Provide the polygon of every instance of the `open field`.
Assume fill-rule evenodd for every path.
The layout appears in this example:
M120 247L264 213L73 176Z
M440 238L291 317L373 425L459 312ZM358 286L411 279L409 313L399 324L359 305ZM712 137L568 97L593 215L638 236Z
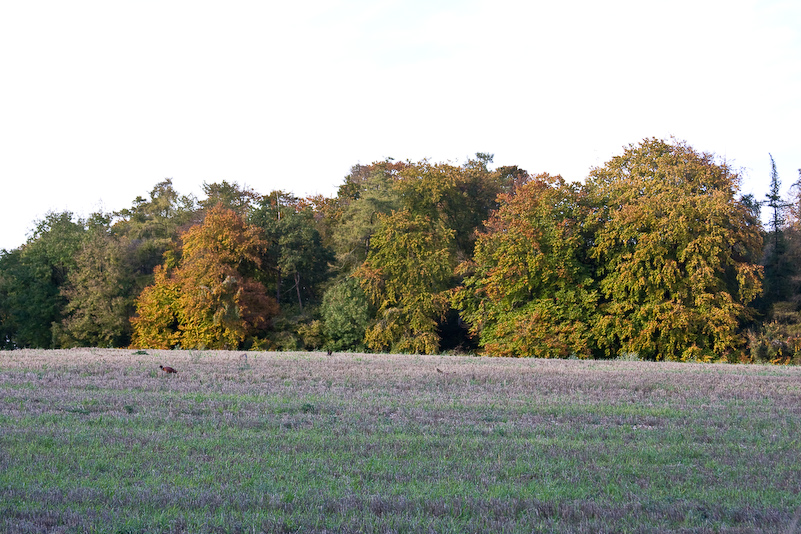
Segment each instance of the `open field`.
M660 532L792 532L801 498L801 369L784 367L596 361L510 360L485 358L298 353L255 353L221 352L78 349L73 350L0 352L0 532ZM178 375L164 375L158 365L175 366Z

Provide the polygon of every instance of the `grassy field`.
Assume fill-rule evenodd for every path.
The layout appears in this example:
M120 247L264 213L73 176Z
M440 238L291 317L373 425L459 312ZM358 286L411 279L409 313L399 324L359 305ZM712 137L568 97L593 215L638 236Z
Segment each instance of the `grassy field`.
M801 368L759 366L342 354L214 352L78 349L66 351L0 351L0 532L661 532L793 532L801 499ZM166 376L158 365L173 365L180 373Z

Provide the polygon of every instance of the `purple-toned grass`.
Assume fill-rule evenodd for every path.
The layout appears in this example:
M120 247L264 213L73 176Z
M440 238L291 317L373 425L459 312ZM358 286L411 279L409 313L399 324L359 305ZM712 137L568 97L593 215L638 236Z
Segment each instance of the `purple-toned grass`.
M0 351L0 530L7 532L132 531L219 532L783 532L791 526L801 484L798 432L801 427L801 369L791 367L390 355L200 351L146 351L77 349L60 351ZM164 375L158 365L175 367L178 375Z

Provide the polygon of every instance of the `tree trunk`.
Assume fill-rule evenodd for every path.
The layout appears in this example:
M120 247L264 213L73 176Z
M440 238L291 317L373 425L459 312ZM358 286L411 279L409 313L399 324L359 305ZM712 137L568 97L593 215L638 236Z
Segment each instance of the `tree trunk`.
M295 284L299 305L299 307L302 314L303 309L302 300L301 301L300 282L300 274L297 270L295 273Z

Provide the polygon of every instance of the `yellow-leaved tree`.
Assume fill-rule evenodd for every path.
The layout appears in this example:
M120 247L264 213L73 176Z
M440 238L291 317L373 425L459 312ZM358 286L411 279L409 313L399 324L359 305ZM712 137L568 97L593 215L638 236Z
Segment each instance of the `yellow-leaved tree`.
M647 139L640 144L628 147L624 153L591 172L586 187L593 208L583 223L593 236L589 255L597 262L596 276L602 296L595 336L601 350L610 356L636 352L641 358L677 360L709 360L734 355L744 342L738 331L742 321L750 316L748 305L761 293L761 268L756 263L762 243L758 225L747 206L737 198L739 178L725 163L716 163L713 155L698 152L682 142Z

